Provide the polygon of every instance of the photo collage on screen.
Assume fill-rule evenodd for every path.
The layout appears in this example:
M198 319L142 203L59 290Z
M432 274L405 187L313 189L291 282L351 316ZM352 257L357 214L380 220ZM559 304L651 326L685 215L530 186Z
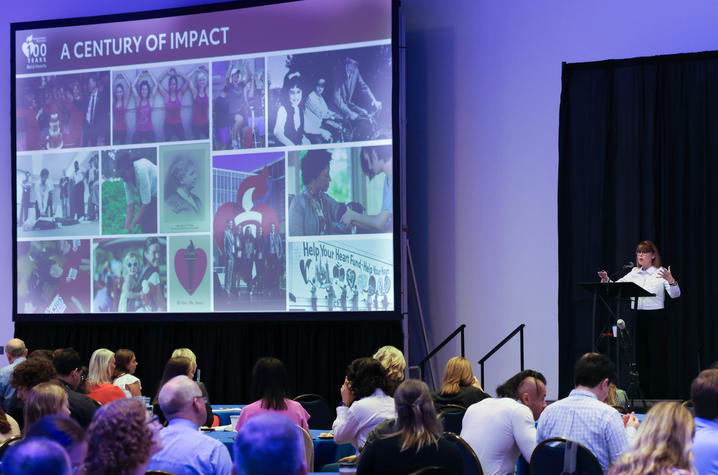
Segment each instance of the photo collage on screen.
M19 314L67 313L79 314L195 312L378 311L394 310L393 234L392 85L391 45L388 40L359 45L182 61L56 74L27 74L17 78L16 195L17 243L17 310Z

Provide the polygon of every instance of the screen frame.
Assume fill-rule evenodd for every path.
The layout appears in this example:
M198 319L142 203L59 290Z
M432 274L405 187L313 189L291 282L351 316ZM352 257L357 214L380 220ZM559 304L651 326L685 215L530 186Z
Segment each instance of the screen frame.
M258 7L297 2L301 0L248 0L239 5L235 2L227 2L134 12L51 20L10 23L10 121L11 175L12 237L12 321L17 322L142 322L175 321L179 322L226 321L303 321L399 320L403 319L402 298L406 293L402 287L405 283L403 265L404 218L401 213L404 207L403 173L404 158L400 154L404 146L399 142L404 135L403 115L400 110L400 97L405 89L400 69L400 50L403 40L400 25L400 0L385 0L391 5L392 115L393 190L393 260L394 280L393 290L394 310L356 311L309 311L227 312L223 311L207 312L122 313L54 314L18 314L17 257L18 246L17 233L17 171L16 66L16 33L26 30L44 29L162 18Z

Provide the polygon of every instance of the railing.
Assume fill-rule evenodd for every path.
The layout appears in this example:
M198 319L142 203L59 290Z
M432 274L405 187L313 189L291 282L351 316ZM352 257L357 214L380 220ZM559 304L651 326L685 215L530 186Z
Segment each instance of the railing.
M460 339L461 343L461 356L464 357L465 353L464 332L466 325L462 324L454 331L433 350L423 359L421 360L419 364L421 372L421 379L424 380L424 364L438 352L458 334L460 333L461 337ZM433 386L433 380L432 383Z
M522 372L524 369L524 336L523 331L526 324L521 324L514 330L479 361L481 368L481 386L485 388L484 375L484 362L488 359L502 347L518 333L520 334L520 368ZM463 343L462 345L462 355L463 353Z

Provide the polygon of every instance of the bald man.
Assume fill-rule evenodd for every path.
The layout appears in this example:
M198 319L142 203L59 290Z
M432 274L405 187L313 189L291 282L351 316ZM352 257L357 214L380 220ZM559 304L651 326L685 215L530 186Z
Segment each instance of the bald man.
M210 474L229 475L232 471L232 461L227 449L221 442L201 433L198 427L206 421L205 400L197 383L182 374L171 379L161 388L158 399L160 407L169 423L160 433L164 449L151 457L147 470L162 470L181 475Z
M521 454L528 462L537 443L535 423L546 406L545 398L546 394L545 378L541 373L531 370L526 370L518 373L496 389L499 398L486 398L468 408L463 419L461 435L477 454L485 475L514 473L516 469L516 460Z
M9 408L11 398L15 392L15 388L10 385L10 378L15 367L27 358L28 351L24 342L20 339L14 338L9 341L5 347L5 353L9 363L10 364L0 369L0 401L4 410L7 412Z
M307 471L304 455L304 445L301 429L286 417L280 414L266 413L251 418L241 429L236 437L233 449L236 475L305 475Z

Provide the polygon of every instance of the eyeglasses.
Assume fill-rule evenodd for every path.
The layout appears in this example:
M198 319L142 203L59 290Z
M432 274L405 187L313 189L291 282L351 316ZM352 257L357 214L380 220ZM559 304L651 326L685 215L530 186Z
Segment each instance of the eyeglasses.
M147 425L151 425L155 423L161 423L158 415L153 415L151 419L147 421L146 422Z
M638 250L636 252L637 255L642 254L648 254L652 253L652 251L648 251Z

